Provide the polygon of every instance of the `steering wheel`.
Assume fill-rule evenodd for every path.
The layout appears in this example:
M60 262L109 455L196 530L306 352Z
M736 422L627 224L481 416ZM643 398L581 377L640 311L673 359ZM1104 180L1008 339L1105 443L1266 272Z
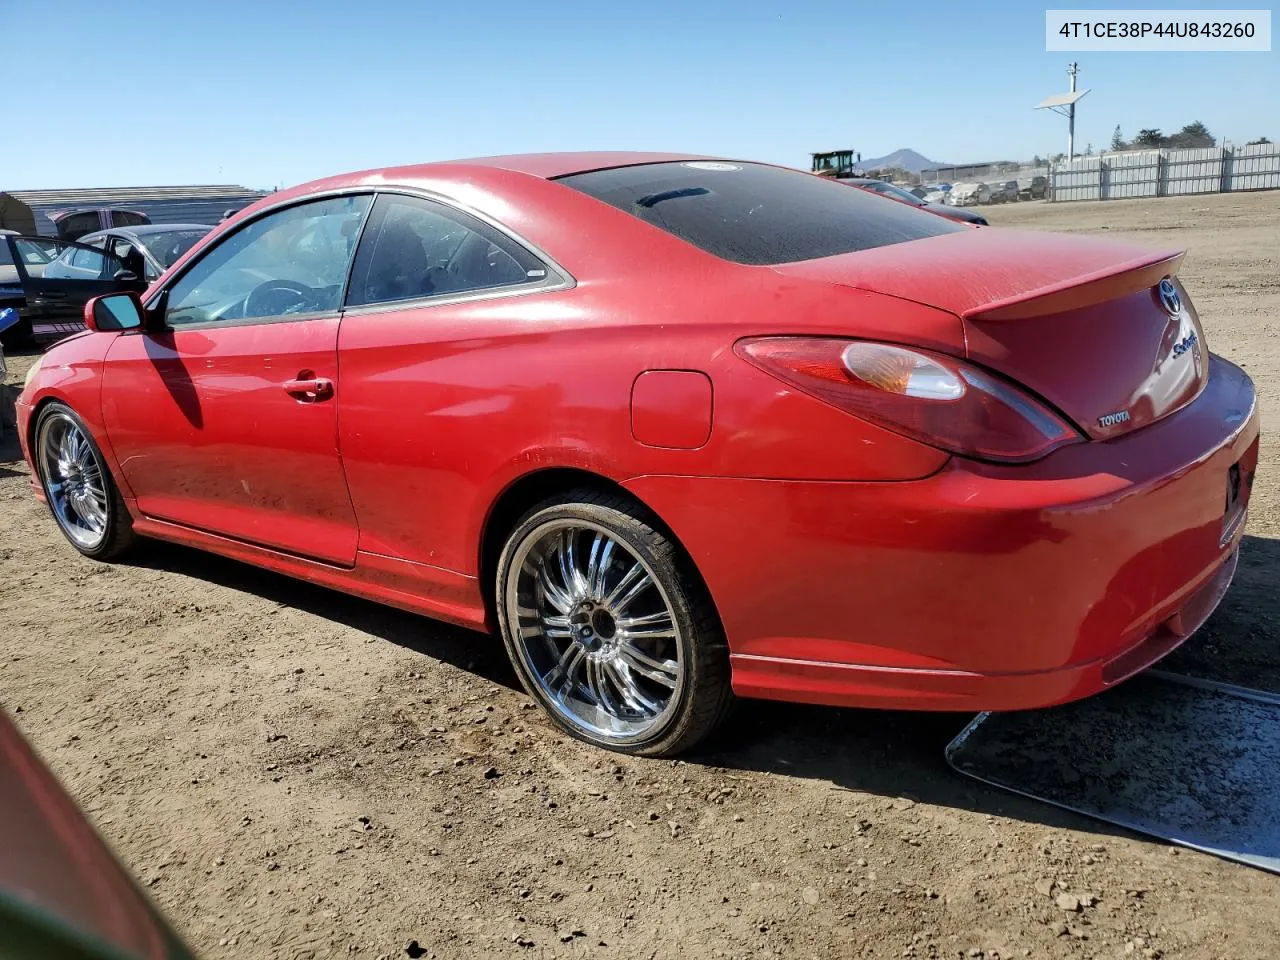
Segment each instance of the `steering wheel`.
M281 279L273 279L265 282L254 288L247 296L244 303L244 315L248 317L271 316L304 312L315 305L315 289L297 282Z

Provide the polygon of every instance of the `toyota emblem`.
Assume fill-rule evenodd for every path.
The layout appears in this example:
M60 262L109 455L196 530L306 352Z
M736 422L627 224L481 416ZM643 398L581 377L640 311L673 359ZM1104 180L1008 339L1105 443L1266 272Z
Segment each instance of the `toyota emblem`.
M1163 278L1157 288L1158 297L1162 306L1170 316L1179 316L1182 310L1181 298L1175 285L1171 279Z

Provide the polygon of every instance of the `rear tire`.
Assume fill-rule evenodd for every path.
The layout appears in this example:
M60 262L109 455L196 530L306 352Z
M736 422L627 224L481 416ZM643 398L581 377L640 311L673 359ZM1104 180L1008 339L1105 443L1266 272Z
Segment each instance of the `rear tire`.
M101 453L88 429L72 408L62 402L52 402L41 409L33 434L32 457L48 505L65 537L84 556L103 561L117 559L133 547L137 538L132 527L132 519Z
M496 606L504 644L523 685L562 730L575 737L611 750L638 756L673 756L707 739L732 706L728 649L714 605L689 561L640 504L622 495L582 489L536 505L519 521L505 543L496 568Z

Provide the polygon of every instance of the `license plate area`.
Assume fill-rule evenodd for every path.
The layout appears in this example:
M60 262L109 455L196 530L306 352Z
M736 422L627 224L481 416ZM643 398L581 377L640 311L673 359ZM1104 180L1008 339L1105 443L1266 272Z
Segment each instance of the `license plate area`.
M1232 540L1243 523L1245 515L1245 505L1247 498L1244 494L1244 485L1253 478L1243 476L1240 463L1238 462L1228 468L1226 480L1225 503L1220 546L1224 546Z

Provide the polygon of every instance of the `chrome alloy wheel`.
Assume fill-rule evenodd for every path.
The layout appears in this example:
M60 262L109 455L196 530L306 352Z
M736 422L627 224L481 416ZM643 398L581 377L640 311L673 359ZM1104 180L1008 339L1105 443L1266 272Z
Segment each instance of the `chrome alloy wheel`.
M40 472L47 498L59 525L70 539L82 549L93 550L101 545L106 535L108 519L108 499L103 467L91 443L73 418L63 413L58 413L46 418L41 425L37 443Z
M584 520L552 520L532 530L516 548L506 589L506 612L523 664L561 720L593 737L619 743L647 739L669 721L685 685L686 645L672 614L671 601L649 566L611 531Z

